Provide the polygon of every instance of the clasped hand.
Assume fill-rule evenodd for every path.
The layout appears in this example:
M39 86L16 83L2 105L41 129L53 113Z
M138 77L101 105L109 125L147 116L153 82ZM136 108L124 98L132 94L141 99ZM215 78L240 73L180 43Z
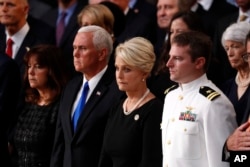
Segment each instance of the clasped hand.
M227 150L236 151L250 151L250 122L246 122L240 126L234 131L232 135L229 136L226 143L227 149Z

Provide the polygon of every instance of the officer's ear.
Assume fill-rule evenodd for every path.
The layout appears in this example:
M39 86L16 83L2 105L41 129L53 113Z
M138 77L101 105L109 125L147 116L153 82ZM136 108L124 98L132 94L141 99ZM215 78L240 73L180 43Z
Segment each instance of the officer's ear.
M108 50L105 48L104 48L100 50L98 55L98 59L101 61L104 61L102 60L107 59L108 54Z
M205 63L206 61L205 57L200 57L195 60L195 64L197 69L200 69L204 68Z

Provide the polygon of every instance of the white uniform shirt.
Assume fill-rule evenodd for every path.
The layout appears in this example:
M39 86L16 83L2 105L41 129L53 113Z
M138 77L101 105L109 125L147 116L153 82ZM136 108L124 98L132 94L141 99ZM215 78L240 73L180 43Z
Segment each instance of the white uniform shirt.
M162 123L162 135L163 157L163 167L229 167L229 163L222 161L222 154L223 146L228 136L234 131L237 126L234 109L232 104L227 98L212 82L208 80L205 74L203 76L192 82L187 84L183 84L168 93L165 98L164 109ZM205 95L199 93L200 87L205 87L208 89L212 88L215 92L210 94L211 91L204 91L209 94ZM213 99L211 95L217 95L220 94L217 98Z

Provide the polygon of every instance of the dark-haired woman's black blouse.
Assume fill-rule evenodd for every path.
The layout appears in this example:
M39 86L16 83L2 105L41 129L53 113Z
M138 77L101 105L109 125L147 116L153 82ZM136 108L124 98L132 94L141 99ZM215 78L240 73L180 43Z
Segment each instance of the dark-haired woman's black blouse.
M17 154L16 161L19 167L48 167L49 165L50 159L54 138L56 122L59 104L59 101L58 101L46 106L41 106L33 104L27 104L19 115L17 123L15 129L13 141L14 141L14 148Z

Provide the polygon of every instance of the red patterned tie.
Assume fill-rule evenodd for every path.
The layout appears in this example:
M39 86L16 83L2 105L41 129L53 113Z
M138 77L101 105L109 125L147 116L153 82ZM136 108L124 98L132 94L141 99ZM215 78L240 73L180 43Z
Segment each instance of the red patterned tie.
M56 34L56 39L57 45L58 47L62 36L64 32L65 26L65 19L67 15L67 13L63 11L61 14L61 17L57 25Z
M10 37L7 41L6 52L6 54L10 57L12 57L12 46L14 42L13 41Z

